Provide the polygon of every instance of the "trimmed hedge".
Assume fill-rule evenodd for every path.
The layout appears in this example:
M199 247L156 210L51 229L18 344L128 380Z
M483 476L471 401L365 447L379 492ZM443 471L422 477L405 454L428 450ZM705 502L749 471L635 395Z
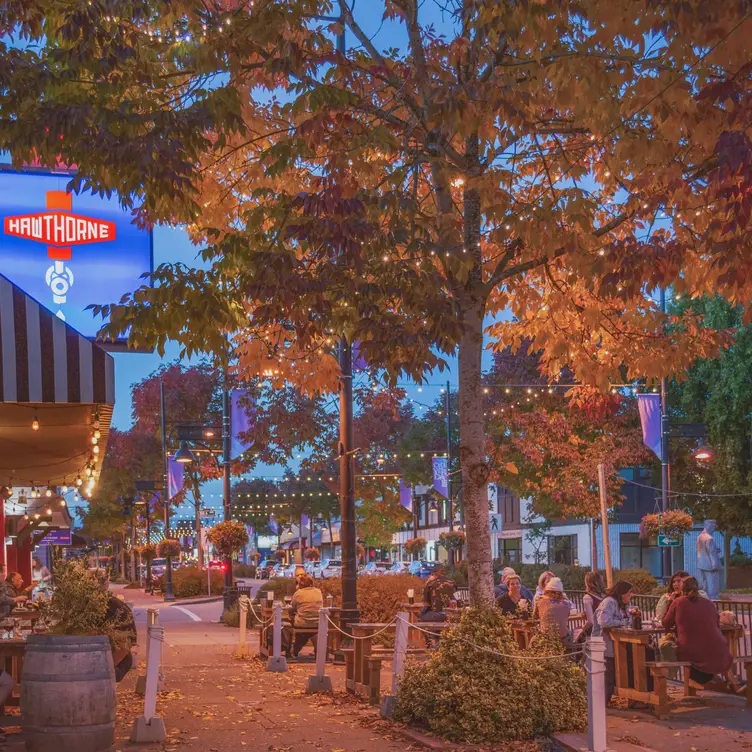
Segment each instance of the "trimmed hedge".
M176 598L182 598L195 597L208 594L207 572L197 567L180 567L172 572L173 591ZM224 574L218 570L211 570L211 579L212 595L222 593L224 586ZM160 586L164 589L165 581L165 575L161 575L158 581Z
M556 657L563 653L562 643L551 633L538 635L529 650L520 651L513 637L509 622L497 609L466 608L458 626L443 633L437 649L424 663L409 661L400 684L394 711L394 720L424 727L450 741L478 744L508 741L526 741L557 732L583 730L587 725L586 681L584 672L568 659ZM484 652L468 643L506 655L551 656L551 660L514 660Z
M235 562L233 568L233 575L237 578L255 578L256 576L257 566L253 564L243 564Z

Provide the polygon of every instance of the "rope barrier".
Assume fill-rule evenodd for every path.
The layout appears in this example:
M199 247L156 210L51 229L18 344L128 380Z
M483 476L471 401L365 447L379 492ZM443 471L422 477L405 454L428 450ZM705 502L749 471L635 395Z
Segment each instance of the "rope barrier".
M483 652L500 657L515 660L560 660L575 655L580 655L583 651L583 647L571 652L553 656L529 656L505 654L488 648L483 647L462 638L456 638L461 642ZM441 636L439 632L432 632L408 621L401 617L395 617L406 623L409 627L425 633L433 637Z
M248 598L248 604L251 610L259 624L263 629L273 622L274 617L273 616L265 622L263 619L256 611L251 600ZM248 596L242 596L247 597Z
M396 617L382 629L367 636L357 637L346 632L339 627L327 614L327 619L332 626L338 631L347 637L354 640L363 640L370 639L390 629L397 621L397 617Z

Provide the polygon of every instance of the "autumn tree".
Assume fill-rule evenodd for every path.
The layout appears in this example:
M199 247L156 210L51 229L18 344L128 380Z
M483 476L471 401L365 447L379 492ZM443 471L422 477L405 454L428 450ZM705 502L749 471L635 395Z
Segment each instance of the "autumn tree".
M80 8L45 0L14 0L0 13L0 29L25 41L15 47L4 37L0 70L0 147L12 150L15 162L76 163L73 186L116 191L143 221L184 222L204 249L205 270L166 264L130 299L104 310L110 335L129 331L132 342L152 347L176 339L187 352L221 352L233 334L242 369L280 384L292 378L314 390L333 386L337 367L327 348L343 334L376 366L420 378L456 349L459 359L460 450L471 596L478 604L492 599L481 367L485 318L507 310L513 318L492 322L487 334L502 348L534 337L547 379L569 366L575 380L607 390L610 382L658 377L716 349L721 339L690 315L664 317L644 291L672 284L688 297L715 290L731 300L748 299L750 184L749 11L745 0L636 3L632 0L565 0L555 5L451 0L440 5L410 0L379 0L392 47L382 48L347 1L291 0L218 3L102 0ZM323 13L340 17L340 23L317 20ZM344 30L351 45L334 44Z

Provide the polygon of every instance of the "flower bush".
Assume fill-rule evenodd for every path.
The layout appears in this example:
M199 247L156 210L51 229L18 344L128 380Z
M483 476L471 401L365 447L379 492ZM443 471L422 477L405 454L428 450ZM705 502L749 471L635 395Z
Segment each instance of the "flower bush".
M305 550L305 559L309 561L320 561L320 552L318 548L314 547L310 547Z
M661 534L665 535L673 539L680 539L693 528L693 519L691 515L681 510L670 510L660 514L655 513L646 515L641 519L640 526L640 536L644 538Z
M421 537L413 538L407 540L404 545L405 551L410 555L418 555L425 551L427 545L427 541Z
M539 635L529 650L521 651L513 638L509 622L498 610L466 608L456 628L444 632L437 649L425 663L409 662L399 686L393 720L427 727L439 736L452 741L478 744L532 739L560 731L578 731L587 727L586 675L575 665L561 656L564 649L556 636ZM482 652L468 643L508 655L551 656L551 660L514 660Z
M173 538L165 538L157 544L156 551L158 556L166 558L168 557L172 558L176 558L180 556L181 548L179 541Z
M249 539L248 533L244 524L228 520L219 523L207 531L207 535L208 541L212 544L219 555L226 558L230 558L234 554L241 550L248 543Z
M447 551L460 549L465 543L466 537L463 531L454 531L450 532L444 532L439 535L438 545L446 549Z

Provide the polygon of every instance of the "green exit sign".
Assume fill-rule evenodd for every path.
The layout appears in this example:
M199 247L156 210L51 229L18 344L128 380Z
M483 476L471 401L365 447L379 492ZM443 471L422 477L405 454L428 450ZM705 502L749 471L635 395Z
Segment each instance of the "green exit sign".
M677 539L674 539L662 534L658 534L658 547L679 547L681 544L681 540Z

